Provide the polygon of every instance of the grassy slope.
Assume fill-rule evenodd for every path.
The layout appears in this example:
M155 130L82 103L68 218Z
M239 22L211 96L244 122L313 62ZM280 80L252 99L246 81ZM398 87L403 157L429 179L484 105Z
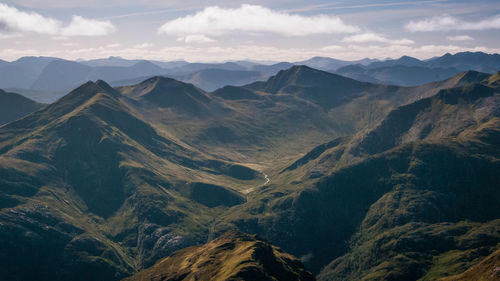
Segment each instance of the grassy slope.
M211 221L227 207L245 202L244 196L223 185L241 188L261 184L260 175L251 169L209 157L181 142L158 132L139 117L121 100L122 96L103 82L89 82L45 109L4 127L0 133L0 167L2 247L8 255L3 257L2 262L6 264L4 275L13 278L29 278L42 272L42 279L88 278L99 275L105 280L119 279L177 249L206 240ZM27 266L33 266L33 271L21 270ZM201 190L206 195L197 200Z
M439 197L436 208L443 208L442 204L451 204L449 217L436 217L437 221L458 221L466 217L480 222L493 219L498 210L482 210L479 206L493 206L498 194L494 187L499 183L494 171L498 168L498 147L494 144L498 134L499 120L495 116L497 110L488 106L497 104L494 93L465 87L430 98L429 107L422 107L422 115L415 114L425 120L427 114L442 116L437 126L436 133L441 131L444 135L430 133L421 138L406 140L403 136L414 127L421 127L418 122L409 122L415 126L407 127L394 137L398 148L366 158L366 154L359 155L366 133L361 132L358 137L341 139L334 147L318 148L319 156L311 154L305 156L312 158L291 171L286 171L275 177L268 188L257 191L251 197L250 203L235 209L222 218L220 228L236 226L243 230L261 234L288 251L302 257L311 270L319 270L324 262L346 253L351 247L348 242L366 217L371 206L386 194L400 189L409 191L417 190L415 198L420 198L425 204L427 192ZM460 130L447 130L441 127L461 116L470 114L475 121ZM380 215L397 208L400 204L380 211ZM411 211L420 211L425 206L413 205ZM468 198L473 201L469 204L458 198ZM454 194L453 187L459 188L459 195ZM458 95L458 104L450 96ZM477 101L469 101L472 95ZM476 117L486 112L480 119ZM312 234L308 229L316 229ZM418 221L419 215L412 219ZM365 267L375 266L367 263ZM420 263L420 268L427 268ZM329 275L325 270L323 276Z
M178 251L171 256L158 261L154 266L144 270L126 280L177 280L249 280L295 280L299 281L314 280L313 276L303 268L302 264L294 257L271 245L266 241L254 236L233 231L225 234L203 245L195 246Z

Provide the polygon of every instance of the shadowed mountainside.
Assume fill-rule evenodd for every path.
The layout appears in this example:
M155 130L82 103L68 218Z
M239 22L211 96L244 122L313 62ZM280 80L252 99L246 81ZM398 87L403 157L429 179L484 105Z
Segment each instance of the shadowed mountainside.
M14 121L39 109L43 107L43 105L36 102L18 94L14 93L6 92L0 89L0 126L10 122Z

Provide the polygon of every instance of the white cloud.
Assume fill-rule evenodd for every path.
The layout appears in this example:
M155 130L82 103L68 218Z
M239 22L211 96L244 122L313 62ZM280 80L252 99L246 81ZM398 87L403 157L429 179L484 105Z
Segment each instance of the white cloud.
M360 29L355 26L346 24L338 17L324 15L312 16L303 16L296 14L291 14L272 10L261 6L244 4L238 8L232 9L221 8L216 6L208 7L201 11L194 14L172 20L167 22L158 29L159 33L181 36L194 35L217 36L241 32L245 33L271 33L289 36L303 36L319 34L346 33L352 33L356 32Z
M112 32L116 29L109 21L103 21L88 19L76 15L72 17L72 22L64 28L62 23L55 19L43 16L34 12L27 12L21 11L16 8L0 3L0 30L4 30L10 32L32 32L40 34L45 34L57 36L93 36L106 35Z
M475 39L470 36L466 35L459 35L455 36L447 36L446 39L452 41L472 41Z
M404 27L408 30L413 32L422 31L454 30L479 30L496 29L500 29L500 15L496 15L479 21L465 21L449 15L443 15L445 16L435 17L429 18L418 21L411 21Z
M29 12L31 13L20 11L13 7L0 3L0 29L4 29L8 31L14 31L25 32L23 31L34 32L44 34L52 34L54 35L58 33L60 28L60 22L54 19L44 17L41 15L33 12Z
M370 43L375 42L382 43L386 43L402 45L407 45L414 44L415 42L411 40L405 38L397 40L391 40L387 38L384 36L373 33L361 33L363 34L358 34L350 36L344 37L342 41L342 42L351 43Z
M215 42L217 41L213 39L204 35L195 34L193 35L188 35L184 37L180 37L176 40L180 42L191 43L196 43L194 44L201 43L210 43Z
M111 44L105 45L106 48L116 48L121 47L121 44L117 43L115 43Z
M73 15L71 23L63 29L63 35L68 36L101 36L109 34L116 30L115 26L109 21L102 21L84 18L80 16Z

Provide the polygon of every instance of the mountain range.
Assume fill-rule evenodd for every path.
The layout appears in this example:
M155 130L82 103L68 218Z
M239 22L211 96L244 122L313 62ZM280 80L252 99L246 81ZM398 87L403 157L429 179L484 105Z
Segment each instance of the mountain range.
M100 79L107 81L114 86L121 86L135 84L155 75L166 76L190 83L207 91L212 91L225 86L240 86L257 81L264 81L281 70L287 69L294 65L304 65L317 69L335 73L362 81L383 84L391 84L405 86L416 86L421 84L443 80L464 71L473 70L491 74L495 73L500 67L500 55L494 54L464 52L452 55L448 54L426 60L420 60L406 56L396 59L381 60L365 59L354 61L346 61L325 57L315 57L308 60L296 62L269 62L264 63L249 61L239 61L220 63L190 63L183 61L161 61L129 60L118 57L111 57L104 59L70 61L57 58L45 57L24 57L12 62L3 61L0 65L0 88L15 92L42 103L48 103L53 102L74 88L90 80L94 81Z
M36 107L9 118L0 130L0 275L7 280L122 280L191 280L217 276L222 280L401 280L428 280L489 276L494 273L500 241L500 178L498 174L500 154L500 74L467 70L441 80L410 87L361 81L302 65L281 64L267 67L277 72L269 78L238 86L213 81L208 85L217 90L208 91L195 86L202 81L229 77L225 72L262 74L257 64L226 63L215 72L190 64L174 66L175 72L194 80L188 83L155 74L153 70L162 67L152 62L136 62L130 66L104 66L102 60L89 64L56 60L49 62L36 80L37 87L50 85L50 79L60 79L54 85L60 90L79 80L71 80L73 68L86 79L140 74L133 69L151 70L151 77L140 81L115 85L100 80L86 82L48 106L23 99ZM495 60L480 61L472 54L476 62L465 62L462 53L424 61L424 66L412 58L403 58L405 68L437 66L442 69L464 67L493 69ZM378 69L379 62L363 61L363 69ZM12 109L19 100L17 95L5 104ZM402 67L397 62L391 62L380 67ZM237 75L241 84L251 82ZM139 79L147 74L122 79Z

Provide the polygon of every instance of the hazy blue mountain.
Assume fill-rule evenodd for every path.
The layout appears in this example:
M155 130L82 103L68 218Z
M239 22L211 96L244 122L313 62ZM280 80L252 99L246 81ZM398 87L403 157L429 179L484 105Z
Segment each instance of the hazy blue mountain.
M92 66L115 66L128 67L133 65L137 63L142 60L130 60L119 57L109 56L111 57L101 59L97 59L84 61L78 61L81 63L85 65Z
M408 56L402 56L401 58L393 60L388 60L376 62L372 62L372 63L366 65L366 68L370 69L375 68L387 67L396 66L424 66L425 64L424 62L415 58Z
M268 78L268 75L265 75L258 71L238 70L212 69L204 69L202 70L193 72L193 73L177 75L172 73L168 76L187 83L190 83L204 90L211 91L230 85L235 86L240 86L252 83L256 81L264 80ZM137 84L151 77L149 76L136 77L136 78L114 81L110 82L110 85L115 86L124 86Z
M274 64L270 65L261 65L257 64L250 67L251 70L256 71L268 76L274 75L281 70L284 70L289 68L293 66L293 64L292 63L284 62Z
M368 68L357 64L359 65L350 65L340 68L333 73L335 73L361 81L383 84L399 85L406 86L414 86L436 81L438 81L446 79L461 72L460 70L453 68L431 68L419 66L396 65L390 66L385 66L377 68Z
M500 70L500 54L488 54L481 52L462 52L453 55L448 53L440 57L434 58L426 61L426 66L431 67L452 67L458 69L462 71L471 70L479 71L489 73L494 73Z
M261 72L255 71L231 70L219 69L206 69L189 74L177 76L172 76L181 81L194 84L198 87L207 91L212 91L223 87L228 85L235 86L240 86L252 83L253 82L261 80L265 80L268 76L264 75Z
M163 74L166 70L148 61L140 61L128 67L106 66L99 66L93 67L71 61L64 61L60 60L49 63L35 82L31 85L31 89L38 90L55 91L71 89L89 80L94 80L105 79L111 81L121 80L145 76L151 76Z
M58 58L44 57L23 57L13 62L1 63L0 66L0 88L22 88L27 89L38 77L44 68L52 61L59 60Z
M488 54L480 52L462 52L454 55L448 54L423 61L408 56L404 56L395 60L387 60L378 62L374 62L367 65L354 64L345 66L338 69L332 69L329 71L358 80L376 83L412 86L442 80L457 74L463 71L471 70L489 73L494 73L500 70L500 55L496 54Z
M335 70L343 66L351 64L355 64L359 63L364 65L367 64L378 61L379 60L370 59L366 58L361 60L355 61L348 61L335 59L327 57L314 57L304 61L295 62L294 64L299 65L305 65L317 69L330 71L331 70Z

